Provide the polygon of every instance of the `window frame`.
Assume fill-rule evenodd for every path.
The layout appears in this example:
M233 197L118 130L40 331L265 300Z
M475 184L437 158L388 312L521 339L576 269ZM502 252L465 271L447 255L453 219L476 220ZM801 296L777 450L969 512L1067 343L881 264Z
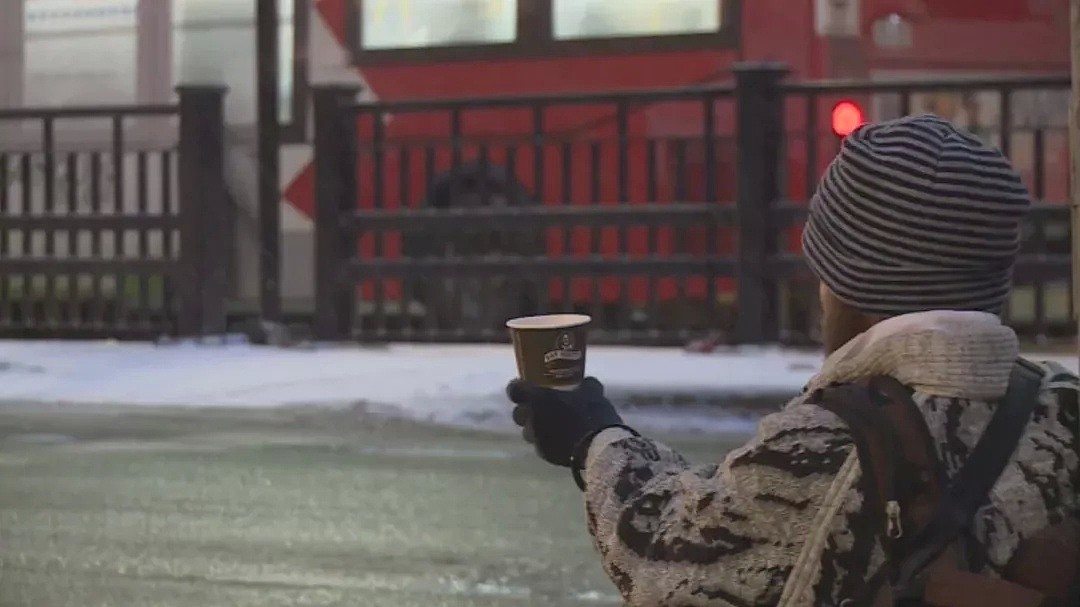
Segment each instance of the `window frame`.
M346 46L356 66L369 66L430 63L492 59L541 59L590 55L643 54L662 52L715 49L735 49L741 45L741 0L716 0L722 16L720 28L717 32L655 35L647 36L621 36L567 39L555 39L553 23L553 0L517 0L516 41L504 43L473 43L457 45L391 49L364 49L362 37L363 0L346 0L344 32Z
M309 27L311 0L289 0L293 3L292 42L292 63L288 68L292 73L292 85L290 93L291 115L287 121L278 116L278 128L282 143L304 143L309 116L308 104L310 85L308 79ZM257 76L263 59L256 54L254 58L256 79L254 84L257 90L258 85ZM169 53L176 53L175 40L177 24L174 20L172 24L173 43L169 47ZM253 40L258 40L258 20L251 22ZM282 31L280 12L278 18L278 35ZM179 74L172 74L174 82L180 83ZM258 123L257 116L251 125L255 127ZM279 82L284 74L284 70L278 74ZM274 66L279 69L284 66Z
M310 88L308 78L309 34L309 21L312 8L311 0L293 0L293 27L292 72L291 113L289 122L281 122L279 117L279 132L282 143L300 143L305 141L309 111L308 104Z

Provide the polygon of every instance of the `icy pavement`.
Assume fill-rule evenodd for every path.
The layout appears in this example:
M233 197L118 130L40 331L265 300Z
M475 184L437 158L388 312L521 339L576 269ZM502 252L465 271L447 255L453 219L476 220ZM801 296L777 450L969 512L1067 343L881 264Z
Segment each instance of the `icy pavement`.
M28 403L112 404L157 406L264 407L308 405L333 406L362 406L370 411L400 414L409 418L440 423L483 425L487 419L505 419L507 404L502 392L505 382L516 373L510 345L393 345L384 347L330 346L308 349L282 349L242 344L164 344L93 341L0 341L0 401ZM739 348L698 355L671 348L593 347L588 350L588 372L607 384L610 395L618 401L701 402L740 402L775 399L777 405L800 390L821 362L821 354L770 348ZM697 426L714 416L685 410L680 425ZM667 416L638 410L634 415L662 425ZM1051 357L1076 370L1076 357Z

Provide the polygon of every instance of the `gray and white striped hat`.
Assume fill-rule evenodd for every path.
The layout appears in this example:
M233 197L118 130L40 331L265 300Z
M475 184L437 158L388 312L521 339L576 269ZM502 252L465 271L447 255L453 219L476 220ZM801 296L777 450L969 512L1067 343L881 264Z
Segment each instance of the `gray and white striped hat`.
M841 151L828 168L811 203L803 240L804 253L813 272L843 301L863 311L887 316L930 310L972 310L1000 313L1009 293L1014 263L1018 254L1022 220L1030 204L1030 195L1017 172L999 151L937 116L918 116L861 127L844 140Z

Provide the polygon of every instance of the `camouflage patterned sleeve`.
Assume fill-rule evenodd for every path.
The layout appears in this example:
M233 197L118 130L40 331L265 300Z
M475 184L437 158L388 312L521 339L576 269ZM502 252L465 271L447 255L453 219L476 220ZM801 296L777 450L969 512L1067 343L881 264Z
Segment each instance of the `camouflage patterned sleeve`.
M873 548L844 540L861 509L858 462L849 432L838 417L816 406L796 403L762 420L756 437L745 446L730 453L721 464L692 467L677 453L661 444L614 429L603 432L590 448L585 474L587 522L605 569L629 605L776 605L797 562L802 563L803 595L830 602L839 588L865 576Z

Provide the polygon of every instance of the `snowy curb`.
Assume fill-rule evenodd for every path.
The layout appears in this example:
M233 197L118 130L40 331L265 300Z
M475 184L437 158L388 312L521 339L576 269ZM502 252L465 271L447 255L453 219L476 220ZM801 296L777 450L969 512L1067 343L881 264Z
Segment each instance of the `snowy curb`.
M190 343L151 344L92 341L0 341L0 402L152 406L236 407L261 408L304 405L354 407L437 423L485 425L485 420L505 418L508 407L502 388L517 373L509 345L392 345L378 348L324 346L308 349L256 346L243 343L194 344ZM604 381L612 399L634 414L661 416L685 409L695 416L703 409L719 409L737 416L774 410L800 391L822 362L820 353L749 347L695 354L668 348L595 347L589 349L588 372ZM1050 357L1076 370L1076 357Z

